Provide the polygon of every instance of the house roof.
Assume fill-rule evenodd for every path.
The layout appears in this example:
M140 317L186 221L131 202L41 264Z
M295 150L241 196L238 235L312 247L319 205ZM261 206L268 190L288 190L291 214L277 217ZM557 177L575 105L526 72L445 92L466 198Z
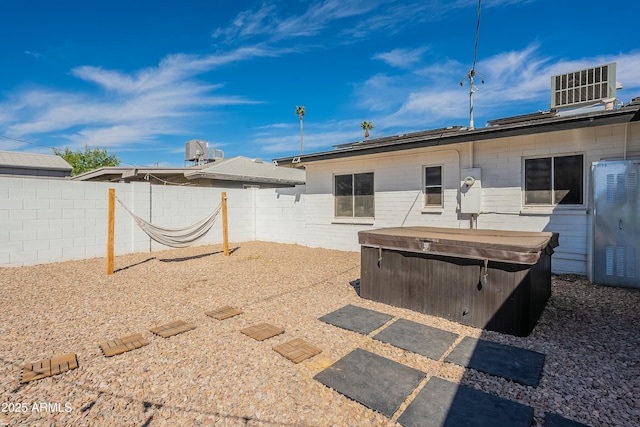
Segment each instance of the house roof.
M71 171L72 167L61 157L56 155L50 155L30 153L16 152L0 151L0 167L7 167L25 169L39 169Z
M131 180L143 179L148 175L163 178L171 176L182 175L189 180L202 178L216 180L253 182L260 183L270 183L288 185L297 185L305 183L305 171L275 166L273 163L264 163L260 160L239 156L232 158L220 160L202 165L180 168L148 167L104 167L75 176L71 179L78 180L120 181L120 179Z
M308 154L299 156L293 156L274 159L274 163L283 166L296 167L309 162L327 160L371 154L445 145L549 132L640 121L640 104L634 102L618 109L569 115L561 115L554 111L546 113L537 113L489 121L489 126L482 128L470 129L466 127L456 126L406 134L336 145L334 150Z
M306 174L303 170L279 167L270 162L265 164L261 159L252 159L240 156L204 165L203 168L185 171L184 175L188 179L205 178L237 181L260 182L282 184L304 184Z

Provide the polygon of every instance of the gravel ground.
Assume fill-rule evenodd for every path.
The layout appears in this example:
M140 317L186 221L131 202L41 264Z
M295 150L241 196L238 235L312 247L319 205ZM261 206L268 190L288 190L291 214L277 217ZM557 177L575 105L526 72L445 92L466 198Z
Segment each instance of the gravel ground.
M545 412L553 412L592 426L640 426L640 291L591 285L581 276L553 276L553 294L537 327L529 337L519 338L460 325L445 320L358 298L349 282L359 277L359 254L262 242L240 243L228 259L217 245L116 257L116 274L107 277L104 258L18 268L0 268L0 385L2 409L0 425L59 426L174 426L178 425L263 426L391 426L415 394L409 398L391 420L318 383L312 376L359 347L428 373L427 379L434 375L534 407L534 425L541 425ZM435 361L324 323L316 319L347 304L353 304L436 327L466 336L479 337L542 352L547 355L542 378L536 389L439 361ZM58 375L20 385L23 364L72 352L77 354L80 368ZM322 349L321 354L296 365L271 350L274 345L299 337ZM102 356L99 343L139 332L150 342L148 346L109 358ZM286 329L282 335L258 343L238 330L259 322L268 322ZM180 319L198 326L195 330L166 339L150 334L149 328ZM225 304L244 309L243 314L220 322L203 314ZM50 404L46 410L38 410L40 403Z

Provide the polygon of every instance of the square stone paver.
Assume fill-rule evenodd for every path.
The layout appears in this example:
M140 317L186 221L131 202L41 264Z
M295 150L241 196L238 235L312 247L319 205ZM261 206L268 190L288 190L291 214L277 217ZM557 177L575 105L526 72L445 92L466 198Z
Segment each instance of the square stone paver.
M439 360L459 336L457 334L407 320L403 319L399 319L374 336L374 339L390 344L396 347L416 353L435 360Z
M76 353L70 353L65 355L43 360L37 362L25 364L23 369L21 382L24 383L55 375L74 369L78 368L78 363Z
M117 339L104 342L100 346L103 353L106 357L110 357L136 349L147 345L150 343L139 334L132 335Z
M243 311L239 309L229 306L224 306L211 311L205 312L206 315L217 319L218 320L223 320L243 313Z
M359 348L358 348L313 377L314 379L344 395L391 418L401 405L425 377L424 373L415 369Z
M521 427L530 427L533 421L534 411L531 407L464 386L447 381L437 377L432 377L409 405L398 419L398 423L406 427L454 427L458 426L473 427L498 426Z
M537 387L541 376L546 355L534 351L471 337L465 337L446 358L445 361L511 380L527 386Z
M393 316L383 313L349 304L337 310L319 318L322 322L328 323L341 328L367 335L379 328L393 318Z
M322 350L306 342L302 338L297 338L290 341L274 346L273 350L295 363L298 363L304 360L319 354Z
M150 329L151 332L160 336L166 338L185 332L192 330L197 327L180 320L172 322Z
M271 325L267 323L260 323L243 329L239 331L246 335L259 341L262 341L272 337L283 333L284 329Z

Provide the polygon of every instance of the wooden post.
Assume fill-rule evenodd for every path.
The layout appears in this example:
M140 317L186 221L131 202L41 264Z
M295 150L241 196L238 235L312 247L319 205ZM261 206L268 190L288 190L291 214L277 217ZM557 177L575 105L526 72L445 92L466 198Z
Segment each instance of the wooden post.
M114 234L115 200L115 189L110 187L109 191L108 214L108 225L107 248L107 259L106 272L109 276L114 273Z
M222 216L223 236L224 252L224 256L229 256L228 232L227 213L227 201L226 192L221 192L222 202L221 200L222 208Z

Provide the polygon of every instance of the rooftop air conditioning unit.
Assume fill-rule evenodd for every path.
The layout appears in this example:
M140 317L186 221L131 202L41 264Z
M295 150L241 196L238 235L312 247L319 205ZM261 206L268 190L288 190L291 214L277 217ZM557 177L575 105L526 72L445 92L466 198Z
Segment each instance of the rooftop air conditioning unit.
M185 161L197 161L208 160L209 154L209 146L207 141L194 139L186 142L185 145Z
M551 109L567 108L590 104L595 104L603 100L616 97L617 82L616 81L616 63L609 63L611 64L602 65L551 77Z
M214 161L216 160L220 160L224 159L224 154L223 150L217 149L211 149L211 154L209 158L209 159Z

